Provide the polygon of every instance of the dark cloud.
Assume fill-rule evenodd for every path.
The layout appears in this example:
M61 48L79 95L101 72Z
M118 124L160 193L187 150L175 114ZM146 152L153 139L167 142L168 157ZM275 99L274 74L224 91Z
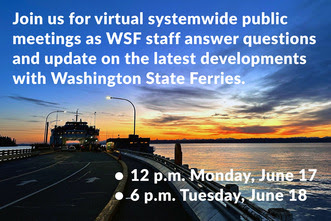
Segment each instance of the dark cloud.
M146 124L150 126L165 127L184 126L191 125L195 125L196 123L196 118L189 117L185 116L169 115L164 115L151 119L145 119Z
M312 111L296 115L292 120L283 121L283 125L279 126L258 126L260 125L237 127L221 127L218 133L223 133L230 134L234 133L253 134L263 134L276 133L280 135L294 135L299 134L317 132L315 131L324 130L318 128L319 126L328 125L331 123L331 107L329 105L323 109L316 111ZM256 115L252 114L251 116L257 117ZM245 116L248 120L250 115L248 116Z
M32 120L27 120L24 122L35 123L43 122L44 121Z
M228 115L229 114L224 114L216 113L210 116L215 117L219 117L217 116L223 117L227 117Z
M210 130L205 128L206 126L213 127L219 127L219 123L214 121L210 118L202 117L195 117L179 115L174 115L164 114L160 116L150 119L144 119L144 124L154 128L157 129L161 129L161 128L167 131L179 130L184 131L188 131L196 133L215 133L215 131L208 131Z
M271 102L263 104L247 105L243 105L238 107L237 113L265 113L273 110L275 105Z
M330 85L331 79L330 70L331 72L330 65L326 64L328 63L330 64L331 60L327 60L324 56L328 55L321 50L321 57L315 57L310 58L311 61L315 60L315 63L309 63L303 66L286 66L269 76L266 80L266 85L273 88L264 94L264 98L275 103L281 101L288 103L293 102L298 102L298 100L305 101L328 101L331 97L331 90Z
M312 113L309 113L316 118L319 118L317 119L322 120L328 123L330 123L331 119L331 108L330 106L326 108Z
M167 88L139 87L142 91L141 102L142 105L149 109L161 111L180 111L191 110L208 109L215 108L216 99L218 99L219 93L213 90L205 89L194 87L185 87Z
M246 126L244 127L221 127L221 133L236 133L253 134L265 134L277 132L277 127L267 126Z
M225 120L226 119L231 119L231 118L228 114L224 114L216 113L212 115L211 116L211 117Z
M36 118L44 118L45 116L31 115L31 117Z
M330 100L331 96L331 90L330 86L331 78L330 71L331 73L329 54L330 48L315 45L314 48L306 48L303 52L307 57L307 63L304 65L286 65L264 78L262 84L262 88L256 96L247 96L239 98L242 101L247 105L238 107L237 112L240 113L267 113L272 111L277 107L292 106L294 111L301 103L312 102L326 102ZM318 45L327 45L327 43L319 42Z
M56 103L47 101L31 98L20 96L8 96L9 98L20 101L24 101L32 103L37 105L50 107L54 106L58 106L60 104Z
M247 105L239 107L236 111L239 113L269 113L279 107L291 106L293 110L303 103L312 102L325 102L330 100L331 96L331 90L330 86L331 78L330 71L331 73L330 65L331 61L329 53L331 48L329 42L329 14L328 12L330 8L325 1L308 1L301 5L302 13L309 12L309 16L305 16L305 20L300 20L296 23L289 24L287 31L292 35L308 35L316 35L316 45L280 45L272 47L268 45L263 45L248 49L247 47L231 46L225 53L234 54L237 50L247 54L254 54L289 55L296 53L299 55L305 55L307 63L303 65L297 65L293 64L289 65L261 65L257 66L262 76L269 73L266 77L261 78L257 81L262 86L242 97L234 96L232 98L242 100ZM282 29L271 29L269 33L255 33L258 34L278 34L281 32L286 33Z
M300 116L300 121L289 124L288 125L288 126L307 127L312 127L316 126L327 125L331 123L331 107L327 107L327 108L313 112L306 113Z
M180 116L176 116L166 115L155 119L153 119L153 122L159 124L164 123L175 122L183 120L186 120L187 118L188 117Z
M251 119L269 119L273 117L270 115L266 115L248 111L246 111L246 107L245 105L243 106L235 107L237 108L233 111L229 111L229 113L227 114L222 114L216 113L212 115L211 116L211 117L219 119L246 119L244 120ZM238 108L240 108L244 111L242 111Z

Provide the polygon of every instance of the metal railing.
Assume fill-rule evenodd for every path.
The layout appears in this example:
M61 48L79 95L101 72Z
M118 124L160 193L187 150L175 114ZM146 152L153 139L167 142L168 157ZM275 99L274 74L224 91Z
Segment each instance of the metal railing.
M0 162L7 161L11 160L24 158L33 156L38 154L38 152L34 152L30 149L14 149L12 150L0 150Z
M238 216L242 219L252 221L274 221L279 220L262 208L256 205L256 204L241 196L239 201L235 204L234 201L222 201L224 202L216 201L212 201L213 205L223 214L232 220L238 220ZM214 181L210 181L192 180L189 178L191 173L188 165L179 166L173 162L175 161L168 158L160 155L127 150L122 151L129 153L142 156L160 163L165 166L172 171L180 173L183 178L195 189L200 192L219 192L222 188L224 192L233 192L226 186L224 186ZM240 201L244 198L244 202ZM196 170L196 168L191 168Z

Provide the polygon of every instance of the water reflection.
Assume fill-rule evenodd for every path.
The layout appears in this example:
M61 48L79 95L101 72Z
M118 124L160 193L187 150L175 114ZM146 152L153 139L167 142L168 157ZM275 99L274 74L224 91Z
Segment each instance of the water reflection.
M290 143L288 144L182 144L183 160L183 164L189 164L191 168L195 168L204 169L208 172L222 172L226 173L232 169L236 172L251 172L255 180L261 178L261 173L262 169L273 172L292 172L295 179L291 182L286 181L282 182L262 182L258 181L254 183L232 182L222 182L222 184L231 183L236 183L240 186L243 196L251 196L251 189L255 189L272 192L282 191L285 195L283 202L257 202L258 205L267 209L273 207L281 207L286 208L292 211L296 220L327 220L331 215L330 209L331 205L331 178L330 165L331 143ZM174 158L174 144L156 144L156 153L170 158ZM306 201L289 201L290 197L289 191L292 190L306 189L308 198ZM298 173L303 169L317 169L317 173L313 181L305 182L300 181L301 175ZM307 179L311 174L307 170Z

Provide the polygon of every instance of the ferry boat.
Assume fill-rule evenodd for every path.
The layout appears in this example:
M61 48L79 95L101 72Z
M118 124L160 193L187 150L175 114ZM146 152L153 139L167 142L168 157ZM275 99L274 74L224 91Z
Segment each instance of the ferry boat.
M106 145L107 149L116 150L122 149L126 149L130 150L143 152L152 153L154 152L154 147L152 146L150 146L150 138L142 138L138 136L140 135L135 135L131 134L128 138L111 138L107 139Z
M57 147L61 146L66 145L67 141L79 141L79 144L83 147L91 149L91 147L96 145L98 143L99 139L99 132L100 130L95 128L95 126L89 126L87 122L83 122L81 119L80 121L68 122L63 126L55 126L51 131L50 143L52 147Z

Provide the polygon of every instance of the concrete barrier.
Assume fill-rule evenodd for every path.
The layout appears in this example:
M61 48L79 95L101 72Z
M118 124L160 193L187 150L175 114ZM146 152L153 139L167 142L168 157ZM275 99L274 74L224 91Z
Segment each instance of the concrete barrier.
M209 221L213 220L217 221L222 220L222 217L209 216L214 214L215 209L224 215L223 220L239 220L243 219L247 220L272 221L292 221L293 217L291 213L287 209L273 208L267 211L251 202L247 199L244 203L239 201L236 205L231 202L221 202L211 201L212 205L204 204L199 204L203 202L195 202L182 201L180 196L182 195L179 190L185 186L185 189L191 189L186 187L189 185L199 192L202 191L209 191L217 192L222 189L226 192L239 193L239 187L235 184L227 184L224 186L214 181L208 182L202 182L198 180L191 181L190 179L186 177L186 182L178 183L178 181L168 181L178 195L183 204L183 205L187 212L200 220L204 220ZM167 172L172 171L180 172L183 176L189 176L191 171L188 171L188 165L179 166L171 161L162 156L159 157L155 155L127 150L122 154L146 163L150 165L161 172L166 176ZM198 171L197 167L190 170ZM214 209L210 207L214 205Z
M123 193L128 179L128 170L127 166L124 161L121 160L113 155L109 153L106 153L109 155L119 162L121 164L123 171L122 170L123 175L123 179L121 180L120 181L111 198L107 205L104 208L95 220L98 221L107 221L112 220L115 214L119 207L120 201L118 200L116 200L115 195L118 191L119 192Z
M290 211L287 210L283 208L271 208L268 210L268 214L269 213L281 221L293 221L293 216Z
M179 189L187 189L191 192L199 193L196 189L187 182L177 181L168 181L168 182L178 196L178 199L182 204L189 215L191 216L192 220L209 221L223 221L230 220L226 216L222 215L212 204L211 202L207 201L183 201L183 193ZM127 152L123 152L122 154L131 158L133 158L150 165L160 172L166 176L173 171L168 168L162 164L153 160Z

